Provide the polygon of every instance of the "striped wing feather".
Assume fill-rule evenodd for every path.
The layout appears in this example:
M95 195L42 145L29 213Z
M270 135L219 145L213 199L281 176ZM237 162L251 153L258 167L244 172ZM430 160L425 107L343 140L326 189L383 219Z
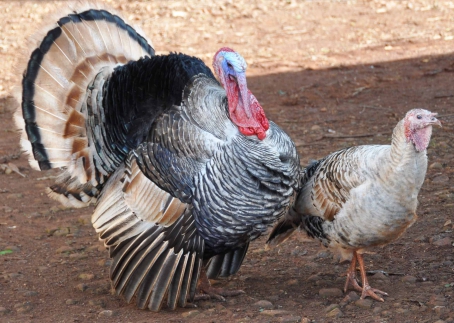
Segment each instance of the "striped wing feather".
M184 203L162 190L145 176L135 162L135 157L131 154L124 165L108 180L92 217L93 225L113 259L110 274L116 293L124 296L129 303L135 295L139 309L147 307L151 310L159 311L167 294L167 305L174 310L177 305L184 306L188 297L194 297L196 285L201 266L204 247L204 242L197 233L190 205Z
M358 157L357 155L358 151L357 147L352 147L336 152L317 162L315 170L307 170L313 173L311 178L308 179L302 190L306 192L310 190L310 198L313 206L318 212L311 212L312 215L317 215L321 217L325 220L332 221L343 206L350 196L350 190L360 185L365 180L359 171Z

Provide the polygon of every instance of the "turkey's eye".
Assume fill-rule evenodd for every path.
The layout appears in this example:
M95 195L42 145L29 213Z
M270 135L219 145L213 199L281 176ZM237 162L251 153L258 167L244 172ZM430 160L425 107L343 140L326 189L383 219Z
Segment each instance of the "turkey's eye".
M417 119L422 119L422 115L418 114L417 117Z
M233 69L233 65L232 67L231 63L227 62L227 66L231 69Z

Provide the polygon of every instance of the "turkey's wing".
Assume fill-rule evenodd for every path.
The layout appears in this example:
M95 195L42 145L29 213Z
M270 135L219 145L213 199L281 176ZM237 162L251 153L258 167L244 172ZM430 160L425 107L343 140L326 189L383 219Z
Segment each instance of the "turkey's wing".
M204 242L198 234L191 211L191 205L186 204L161 189L144 175L136 163L134 156L131 154L123 166L119 168L106 184L92 218L93 225L113 259L110 272L113 285L117 293L124 295L128 303L135 295L138 307L158 311L167 295L167 305L173 309L178 305L184 307L188 296L193 298L201 266L204 247Z

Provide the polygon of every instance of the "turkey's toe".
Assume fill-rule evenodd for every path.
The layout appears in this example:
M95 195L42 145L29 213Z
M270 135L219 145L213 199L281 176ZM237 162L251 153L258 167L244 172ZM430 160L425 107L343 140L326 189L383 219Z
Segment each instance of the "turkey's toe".
M193 301L195 302L198 301L209 300L211 299L210 295L203 293L197 293L199 294L195 294Z
M363 299L368 296L378 301L384 302L384 299L377 295L378 294L385 295L383 296L388 296L388 294L386 292L373 288L369 285L365 285L362 291L361 299Z
M225 301L225 297L231 297L238 296L246 293L242 290L230 290L222 288L214 288L210 286L210 287L206 288L206 287L201 290L204 293L195 295L195 300L200 295L201 299L205 299L207 298L202 298L207 296L211 299L215 299L221 301Z

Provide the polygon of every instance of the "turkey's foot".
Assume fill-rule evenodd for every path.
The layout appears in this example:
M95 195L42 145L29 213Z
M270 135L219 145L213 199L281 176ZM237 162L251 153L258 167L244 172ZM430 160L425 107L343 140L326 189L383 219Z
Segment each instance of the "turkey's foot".
M222 288L214 288L209 281L204 270L202 270L198 286L198 290L202 293L195 294L194 300L200 300L215 299L221 301L225 301L225 297L232 297L240 295L246 293L241 290L229 290Z
M388 294L387 293L377 289L373 288L369 285L365 268L363 258L361 254L358 254L355 250L354 254L356 254L356 258L359 264L362 278L362 286L363 286L362 290L361 299L363 299L368 296L378 301L384 302L384 299L378 296L377 293L383 295L387 296Z
M367 283L362 289L361 299L363 299L368 296L378 301L384 302L384 299L377 295L378 294L385 295L385 296L389 295L387 293L377 289L373 288Z

